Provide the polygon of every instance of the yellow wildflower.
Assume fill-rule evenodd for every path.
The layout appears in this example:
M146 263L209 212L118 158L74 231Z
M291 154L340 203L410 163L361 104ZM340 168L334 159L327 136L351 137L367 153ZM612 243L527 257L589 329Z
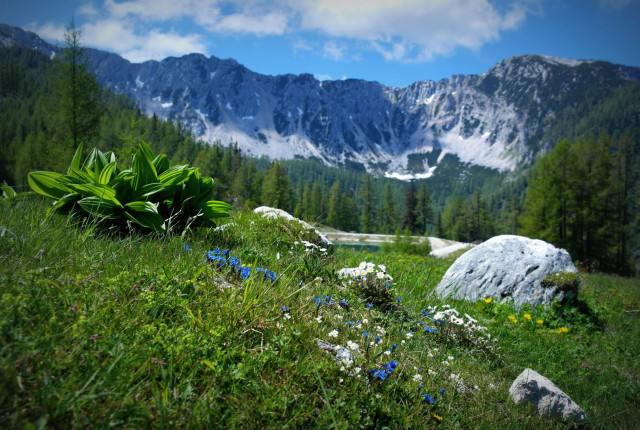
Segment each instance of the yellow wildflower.
M491 303L492 302L492 298L489 298L485 299L486 304L487 303Z
M531 320L531 315L527 313L528 314L524 314L524 318L527 320Z
M543 320L539 319L537 321L536 319L536 323L539 325L542 325L543 324Z
M517 323L518 321L514 315L509 315L508 317L513 323Z
M558 332L563 333L567 333L569 331L568 328L564 327L560 327L558 330Z
M439 422L441 422L443 419L444 418L436 414L433 414L433 418Z

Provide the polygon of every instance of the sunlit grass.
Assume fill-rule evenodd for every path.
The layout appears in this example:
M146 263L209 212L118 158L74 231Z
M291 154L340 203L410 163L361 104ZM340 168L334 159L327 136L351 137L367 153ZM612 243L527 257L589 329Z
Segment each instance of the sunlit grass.
M638 280L597 274L581 275L580 308L514 308L494 301L473 303L441 299L431 292L453 260L394 254L368 254L342 248L321 252L321 245L308 253L303 241L314 241L314 234L299 226L248 214L236 214L225 229L166 239L104 236L96 225L61 216L45 219L43 203L27 201L0 207L0 335L0 426L19 429L32 424L54 427L339 428L565 428L565 423L541 420L528 406L512 404L507 392L512 380L527 366L551 379L585 409L592 428L633 428L640 419L636 406L640 397L639 330L640 289ZM362 280L336 277L338 269L357 266L364 261L385 266L391 286L363 288ZM487 332L467 332L450 324L440 325L425 315L448 309L455 308L461 318L473 317ZM218 248L252 269L247 280L228 266L206 261L206 252ZM337 346L357 348L350 363L336 359ZM378 306L366 307L376 290L380 292ZM276 273L276 281L267 278L257 267Z

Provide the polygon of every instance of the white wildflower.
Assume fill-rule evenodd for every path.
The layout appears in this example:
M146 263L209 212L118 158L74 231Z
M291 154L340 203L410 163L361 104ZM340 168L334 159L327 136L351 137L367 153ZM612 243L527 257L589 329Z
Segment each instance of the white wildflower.
M358 351L359 349L359 345L356 343L350 340L347 343L347 348L353 351Z
M335 329L328 333L329 338L330 337L337 338L339 334L338 330L335 330Z
M413 381L416 382L422 381L422 375L418 374L415 374L413 377Z

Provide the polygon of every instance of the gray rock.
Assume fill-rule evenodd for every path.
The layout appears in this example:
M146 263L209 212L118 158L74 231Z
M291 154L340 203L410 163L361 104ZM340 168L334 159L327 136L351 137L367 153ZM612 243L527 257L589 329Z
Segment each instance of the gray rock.
M459 298L474 301L490 297L500 300L506 297L511 298L515 306L549 304L554 298L563 299L570 293L552 285L544 285L543 282L547 276L558 273L578 273L569 254L563 249L559 249L544 241L511 235L504 235L492 238L468 251L454 262L436 288L436 292L441 296Z
M513 401L516 403L523 401L531 402L537 409L539 415L548 418L558 418L578 424L585 424L588 420L584 410L550 380L531 369L527 368L517 377L510 388L509 392Z

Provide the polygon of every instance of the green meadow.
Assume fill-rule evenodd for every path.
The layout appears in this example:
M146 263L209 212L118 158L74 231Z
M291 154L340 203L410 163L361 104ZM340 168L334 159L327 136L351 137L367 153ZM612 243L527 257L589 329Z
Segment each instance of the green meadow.
M567 305L517 309L490 299L474 303L444 299L432 292L454 258L441 259L395 251L393 247L374 253L342 247L327 247L301 225L248 212L233 213L222 229L204 228L184 234L116 234L87 219L57 214L46 216L48 205L37 198L0 204L0 427L22 429L57 428L221 428L557 429L569 428L571 423L540 418L530 405L512 403L508 391L513 380L528 366L550 379L584 409L592 429L637 429L640 421L640 280L596 273L580 273L579 300ZM358 275L339 277L338 270L358 267ZM443 313L461 320L443 322L435 316Z

